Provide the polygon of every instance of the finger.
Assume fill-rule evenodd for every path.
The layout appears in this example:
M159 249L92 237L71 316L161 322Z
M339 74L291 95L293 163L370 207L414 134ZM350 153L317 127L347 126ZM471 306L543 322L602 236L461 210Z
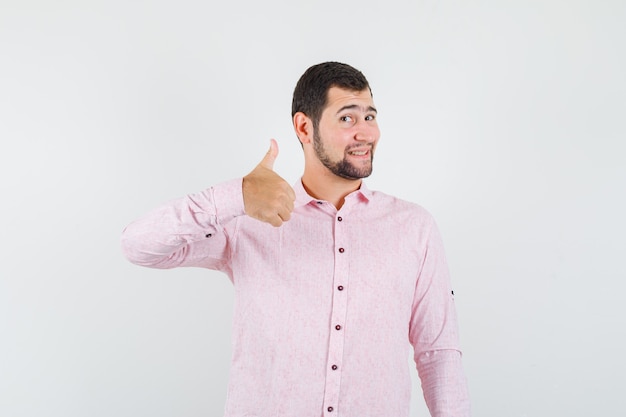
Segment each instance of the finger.
M291 210L286 207L284 208L278 212L278 216L283 220L281 221L286 221L290 220L291 216Z
M270 139L270 147L268 151L265 155L263 159L260 163L260 165L268 169L273 170L274 163L277 157L279 152L277 143L274 139Z
M288 183L287 185L287 189L286 191L288 195L292 201L295 201L296 197L296 195L294 190Z
M291 198L288 194L284 194L279 197L280 205L284 208L291 212L294 210L295 204L295 200Z
M289 200L286 204L287 204L287 207L291 213L294 209L295 205L293 200Z
M274 215L276 216L273 216L267 220L266 221L275 227L279 227L283 224L283 220L281 219L279 215Z

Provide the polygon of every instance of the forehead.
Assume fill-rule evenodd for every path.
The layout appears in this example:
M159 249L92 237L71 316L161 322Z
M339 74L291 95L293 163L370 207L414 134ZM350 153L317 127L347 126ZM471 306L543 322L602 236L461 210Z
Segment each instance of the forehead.
M327 101L324 112L336 110L349 105L356 105L365 109L373 106L373 100L369 88L359 91L349 90L333 86L328 90L327 97Z

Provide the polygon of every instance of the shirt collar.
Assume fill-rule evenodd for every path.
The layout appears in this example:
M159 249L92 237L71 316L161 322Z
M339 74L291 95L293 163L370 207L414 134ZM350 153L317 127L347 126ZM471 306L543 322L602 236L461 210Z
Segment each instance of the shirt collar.
M301 178L294 184L293 188L296 195L296 199L294 205L296 207L302 207L312 202L316 203L321 200L316 199L308 194L305 189L302 183ZM349 194L346 198L347 199L351 198L353 195L361 200L361 201L368 202L372 199L372 193L366 185L363 180L359 189Z

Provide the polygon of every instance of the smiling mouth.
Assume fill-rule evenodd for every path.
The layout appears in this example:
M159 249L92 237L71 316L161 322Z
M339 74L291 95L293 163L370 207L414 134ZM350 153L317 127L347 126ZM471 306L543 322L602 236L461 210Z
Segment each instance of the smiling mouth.
M364 150L360 151L349 151L348 154L356 156L364 156L368 154L369 152L369 150Z

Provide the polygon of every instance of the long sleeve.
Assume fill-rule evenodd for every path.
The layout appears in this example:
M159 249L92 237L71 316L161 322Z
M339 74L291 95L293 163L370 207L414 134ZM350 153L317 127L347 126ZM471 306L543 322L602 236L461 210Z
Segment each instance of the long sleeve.
M424 397L432 417L467 417L471 415L468 389L461 361L461 354L459 343L457 319L449 274L442 242L438 229L433 221L427 240L426 248L416 287L410 327L410 340L414 348L415 363L421 380Z
M471 415L468 389L461 361L461 352L454 350L437 350L423 353L416 360L417 367L420 377L425 400L432 417L467 417Z
M122 251L129 261L137 265L156 268L171 268L181 266L198 266L228 272L229 248L226 225L237 217L245 214L241 187L243 179L239 178L210 188L195 194L191 194L158 207L127 226L122 233L121 242Z

